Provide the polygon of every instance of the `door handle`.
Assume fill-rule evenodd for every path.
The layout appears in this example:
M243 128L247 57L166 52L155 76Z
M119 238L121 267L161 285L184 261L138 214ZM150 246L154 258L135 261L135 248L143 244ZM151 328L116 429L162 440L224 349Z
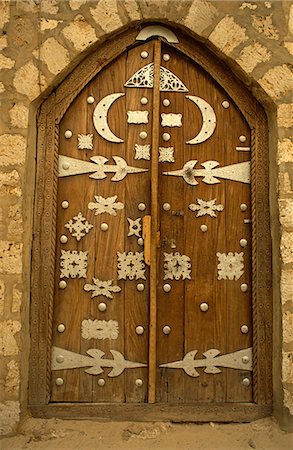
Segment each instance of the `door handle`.
M151 216L146 214L143 218L142 223L142 235L144 242L144 259L146 264L150 266L151 254Z

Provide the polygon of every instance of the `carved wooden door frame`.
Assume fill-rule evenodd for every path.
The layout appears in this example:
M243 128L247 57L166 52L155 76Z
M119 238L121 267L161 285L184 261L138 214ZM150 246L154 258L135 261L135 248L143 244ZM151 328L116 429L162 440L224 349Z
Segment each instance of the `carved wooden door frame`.
M132 420L221 421L249 421L269 415L272 409L272 309L271 250L269 212L269 167L267 125L266 116L262 108L247 90L223 63L219 62L215 56L203 45L185 35L182 31L176 30L179 43L169 44L198 64L205 70L222 86L235 102L247 121L252 131L251 158L252 246L252 297L253 319L253 403L232 403L187 405L157 404L110 404L104 405L93 404L49 403L51 346L53 305L57 180L57 170L59 135L59 124L67 109L86 84L110 62L130 47L139 44L136 40L139 31L133 28L119 34L99 47L75 68L41 106L38 119L36 192L35 197L32 266L30 377L29 400L32 415L40 417L90 417Z

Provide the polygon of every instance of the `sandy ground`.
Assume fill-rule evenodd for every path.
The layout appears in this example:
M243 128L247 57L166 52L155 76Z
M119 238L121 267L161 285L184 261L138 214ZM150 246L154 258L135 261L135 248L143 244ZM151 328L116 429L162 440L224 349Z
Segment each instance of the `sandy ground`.
M3 438L0 442L0 450L36 449L61 450L86 450L107 449L116 450L124 449L133 450L164 450L249 450L253 449L262 450L293 450L293 435L281 431L273 419L269 418L248 424L189 424L155 423L102 422L90 421L65 421L54 419L47 420L37 419L29 419L22 426L18 435L13 437Z

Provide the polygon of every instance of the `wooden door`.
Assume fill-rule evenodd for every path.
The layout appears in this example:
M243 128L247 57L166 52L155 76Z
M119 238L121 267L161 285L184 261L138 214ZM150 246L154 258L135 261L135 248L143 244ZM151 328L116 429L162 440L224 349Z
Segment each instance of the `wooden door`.
M60 123L55 274L51 387L51 402L121 403L197 403L252 402L251 250L250 189L250 129L243 116L231 98L203 69L176 50L158 40L151 40L127 51L112 62L87 84L68 109Z

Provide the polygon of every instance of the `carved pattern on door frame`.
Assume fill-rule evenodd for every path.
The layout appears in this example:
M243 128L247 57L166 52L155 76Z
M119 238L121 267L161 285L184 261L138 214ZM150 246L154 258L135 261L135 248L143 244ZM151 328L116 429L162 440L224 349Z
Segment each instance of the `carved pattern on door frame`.
M62 417L66 414L111 418L113 414L130 419L131 413L123 414L123 405L69 405L49 404L54 280L56 212L57 204L57 177L59 134L59 124L68 107L89 81L112 60L136 42L137 31L134 27L103 43L74 69L41 106L38 121L36 190L35 195L32 265L31 330L30 378L30 407L34 416L45 417ZM230 69L225 67L211 51L178 29L179 44L169 44L198 64L218 82L232 98L244 116L251 129L251 170L252 182L251 191L252 213L252 282L253 334L253 381L254 403L246 405L240 404L225 404L225 408L212 405L186 407L182 416L191 421L220 419L224 420L254 420L270 414L272 409L272 364L271 359L272 335L271 266L271 249L269 215L262 212L268 208L268 192L269 182L267 122L263 109L233 74ZM178 408L171 405L157 409L154 405L142 404L134 415L149 420L160 420L163 416L169 420L178 418Z

